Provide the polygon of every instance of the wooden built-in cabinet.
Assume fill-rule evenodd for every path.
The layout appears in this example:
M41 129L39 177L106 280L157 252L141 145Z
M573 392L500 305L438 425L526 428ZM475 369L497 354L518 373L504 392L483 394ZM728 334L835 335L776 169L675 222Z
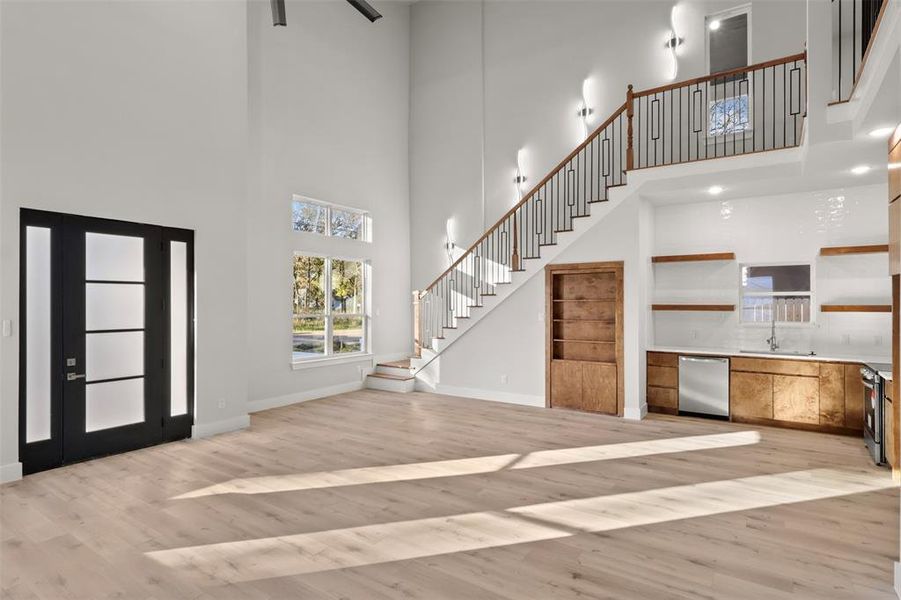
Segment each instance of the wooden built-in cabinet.
M546 396L548 406L619 415L623 412L623 262L605 263L555 264L546 266L547 336L547 359Z
M730 360L730 419L734 421L858 435L863 430L863 386L861 381L859 364L732 356ZM673 414L678 414L678 353L647 352L647 399L649 411Z
M678 354L648 352L647 357L647 399L649 411L670 414L678 414Z

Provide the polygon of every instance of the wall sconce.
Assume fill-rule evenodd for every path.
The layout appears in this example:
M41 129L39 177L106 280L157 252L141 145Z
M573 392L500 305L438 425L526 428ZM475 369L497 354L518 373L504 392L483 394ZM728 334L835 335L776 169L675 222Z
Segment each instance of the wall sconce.
M517 151L517 159L516 161L517 165L515 175L513 181L516 186L518 194L517 200L521 200L523 193L523 187L522 185L527 179L523 172L522 163L522 156L524 152L524 148Z
M583 125L583 139L587 139L589 132L589 123L590 117L593 113L593 109L588 105L587 92L587 88L589 81L587 78L583 80L582 89L582 103L577 115L581 118Z
M670 78L674 80L677 75L678 69L677 48L683 44L684 39L677 35L675 23L675 16L677 5L674 5L671 10L671 29L667 35L664 47L670 51L672 63Z
M444 248L447 254L449 264L452 264L454 260L454 253L456 246L453 240L452 234L451 230L452 218L448 218L446 222L446 236L445 241Z

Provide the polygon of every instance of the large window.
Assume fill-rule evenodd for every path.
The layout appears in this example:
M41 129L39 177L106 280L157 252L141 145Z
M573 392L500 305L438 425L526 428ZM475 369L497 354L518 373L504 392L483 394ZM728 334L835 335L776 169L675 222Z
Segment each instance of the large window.
M809 323L812 319L813 294L811 284L812 280L810 264L784 264L780 265L741 265L741 322L746 323L770 323L774 321L781 323Z
M340 237L368 242L371 241L369 215L365 211L329 204L295 195L292 205L292 226L295 231L311 233L334 237Z
M367 265L364 261L296 254L294 258L293 321L293 358L295 362L320 358L366 352L368 322L365 299L367 283Z
M747 67L749 63L750 6L746 5L707 16L706 20L708 69L711 74ZM750 130L752 113L750 104L751 92L747 73L743 72L730 76L715 79L709 84L708 95L707 135L712 138L743 133Z

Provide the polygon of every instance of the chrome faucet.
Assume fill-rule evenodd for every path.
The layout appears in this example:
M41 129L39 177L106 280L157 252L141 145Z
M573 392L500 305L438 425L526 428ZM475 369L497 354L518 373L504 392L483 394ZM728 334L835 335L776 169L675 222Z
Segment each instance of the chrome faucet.
M779 347L776 336L776 319L774 314L771 325L771 336L765 340L769 345L770 351L775 352Z

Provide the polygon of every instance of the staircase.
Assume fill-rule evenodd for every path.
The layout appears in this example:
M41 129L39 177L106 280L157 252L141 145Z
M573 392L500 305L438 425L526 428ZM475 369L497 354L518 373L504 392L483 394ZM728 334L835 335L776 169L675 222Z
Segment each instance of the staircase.
M438 277L422 291L414 292L414 355L409 363L381 363L367 379L367 387L410 392L417 378L431 384L426 368L469 328L579 236L579 221L596 221L607 213L596 209L610 201L617 189L626 185L629 171L797 147L800 143L806 111L806 53L802 53L750 66L637 92L629 85L625 102Z

